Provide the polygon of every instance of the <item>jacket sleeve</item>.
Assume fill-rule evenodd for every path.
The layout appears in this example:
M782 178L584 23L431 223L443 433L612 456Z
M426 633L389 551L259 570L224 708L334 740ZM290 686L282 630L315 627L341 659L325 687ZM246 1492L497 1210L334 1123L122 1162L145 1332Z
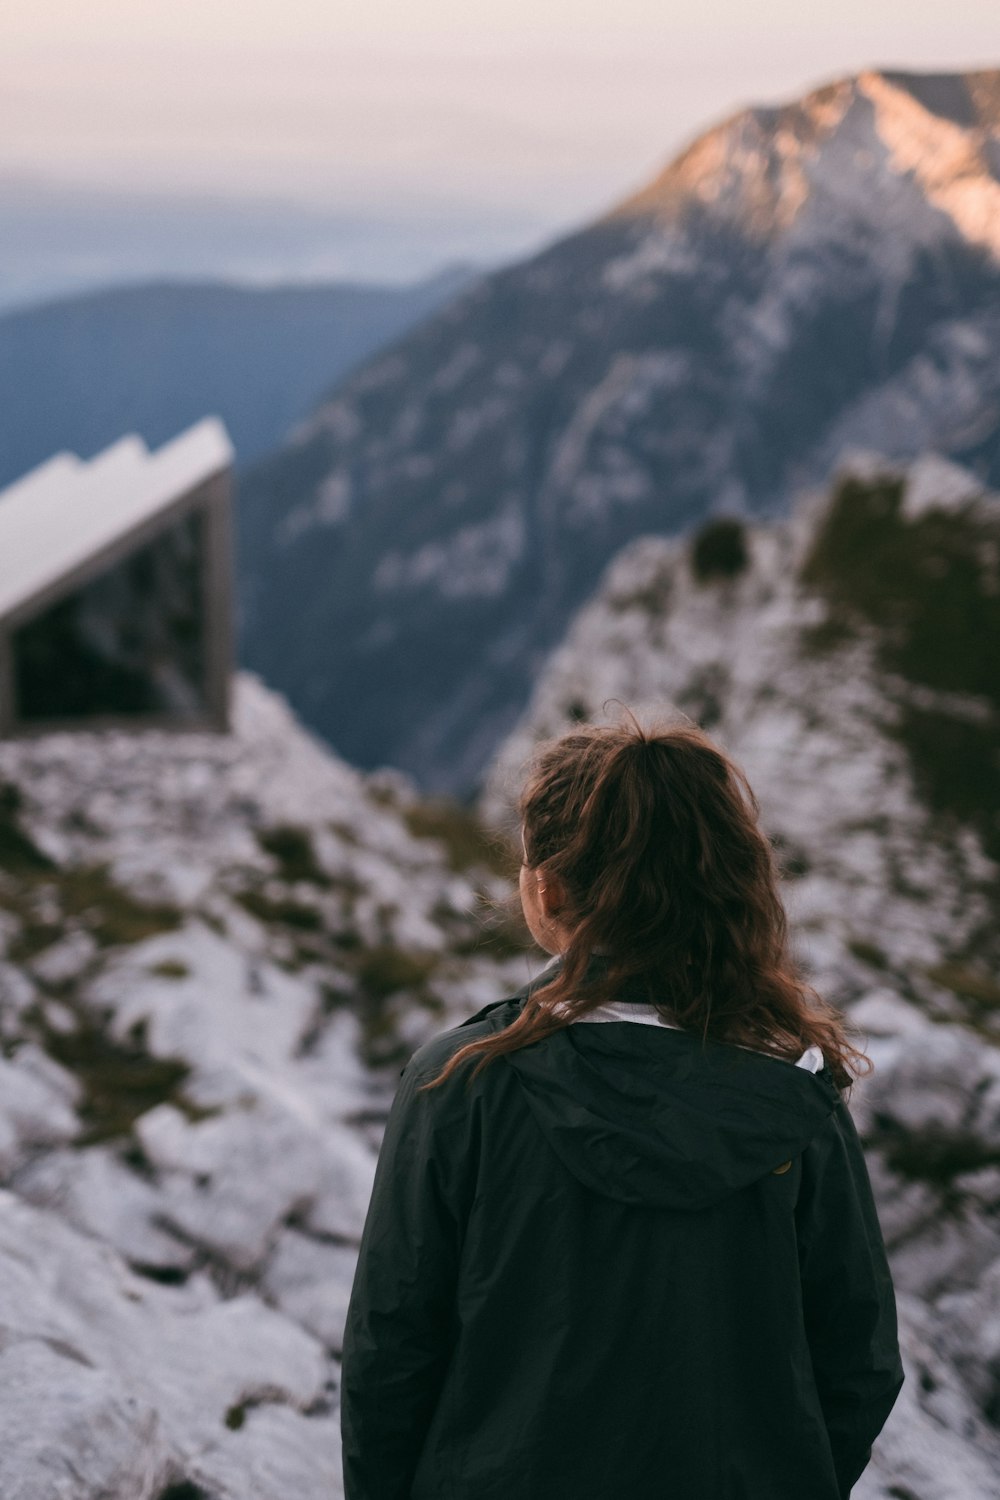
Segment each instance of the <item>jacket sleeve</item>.
M850 1113L841 1099L826 1124L803 1153L801 1187L796 1211L805 1323L815 1378L843 1500L869 1462L872 1445L890 1413L904 1381L897 1336L896 1306L889 1267L862 1148Z
M466 1215L468 1162L462 1162L462 1122L445 1127L444 1098L462 1091L462 1082L426 1093L418 1091L434 1070L421 1069L415 1059L405 1071L391 1110L379 1158L347 1316L342 1363L341 1420L346 1500L409 1500L413 1478L447 1366L452 1340L456 1278Z

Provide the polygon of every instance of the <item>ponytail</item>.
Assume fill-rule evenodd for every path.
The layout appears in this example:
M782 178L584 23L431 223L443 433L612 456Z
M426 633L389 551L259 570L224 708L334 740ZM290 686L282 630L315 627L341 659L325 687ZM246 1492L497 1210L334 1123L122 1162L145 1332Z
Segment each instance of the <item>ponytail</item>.
M808 1046L818 1044L838 1086L845 1089L871 1063L847 1038L842 1017L802 982L789 956L786 923L771 846L758 825L758 805L744 775L702 731L686 725L644 730L632 717L622 726L581 728L540 748L519 801L526 865L566 893L559 920L571 935L556 976L528 996L518 1017L501 1032L469 1043L454 1054L430 1088L437 1087L467 1062L474 1062L472 1078L497 1057L541 1040L620 994L623 985L643 991L672 1024L707 1038L763 1050L792 1061Z

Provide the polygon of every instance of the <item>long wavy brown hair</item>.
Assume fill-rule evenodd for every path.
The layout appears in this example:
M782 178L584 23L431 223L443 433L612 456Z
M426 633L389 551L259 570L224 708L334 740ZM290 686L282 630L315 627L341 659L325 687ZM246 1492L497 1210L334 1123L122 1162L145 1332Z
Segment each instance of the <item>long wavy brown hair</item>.
M517 1018L497 1034L471 1042L456 1052L430 1087L436 1087L469 1061L475 1074L499 1056L539 1041L628 989L630 997L645 994L666 1019L684 1030L793 1061L810 1045L817 1045L841 1090L872 1066L848 1038L843 1018L802 981L789 954L787 924L772 847L758 824L759 806L743 772L701 730L690 726L643 727L631 715L626 723L609 727L583 727L539 748L519 801L525 864L543 883L560 892L559 926L569 939L556 975L529 994Z

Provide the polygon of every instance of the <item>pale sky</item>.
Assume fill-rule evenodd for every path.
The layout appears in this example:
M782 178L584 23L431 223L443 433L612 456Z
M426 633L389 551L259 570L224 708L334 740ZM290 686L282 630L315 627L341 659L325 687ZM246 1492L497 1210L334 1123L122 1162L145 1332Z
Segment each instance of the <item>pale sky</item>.
M104 189L278 197L323 210L432 216L458 209L555 229L603 210L655 172L686 140L743 104L788 99L831 77L872 65L940 69L1000 65L1000 2L993 0L622 0L170 0L0 0L0 180L15 177Z

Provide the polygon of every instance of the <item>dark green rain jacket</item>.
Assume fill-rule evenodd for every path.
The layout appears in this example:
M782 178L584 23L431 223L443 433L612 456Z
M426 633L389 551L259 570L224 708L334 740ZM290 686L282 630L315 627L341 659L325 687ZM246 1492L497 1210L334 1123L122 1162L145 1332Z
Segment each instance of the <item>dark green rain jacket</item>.
M815 1075L784 1060L631 1021L576 1025L491 1063L470 1086L466 1067L436 1091L418 1091L462 1044L502 1029L518 1014L525 991L423 1046L404 1071L382 1147L349 1310L343 1355L342 1419L346 1500L846 1500L902 1385L893 1290L864 1160L854 1125L827 1068Z

